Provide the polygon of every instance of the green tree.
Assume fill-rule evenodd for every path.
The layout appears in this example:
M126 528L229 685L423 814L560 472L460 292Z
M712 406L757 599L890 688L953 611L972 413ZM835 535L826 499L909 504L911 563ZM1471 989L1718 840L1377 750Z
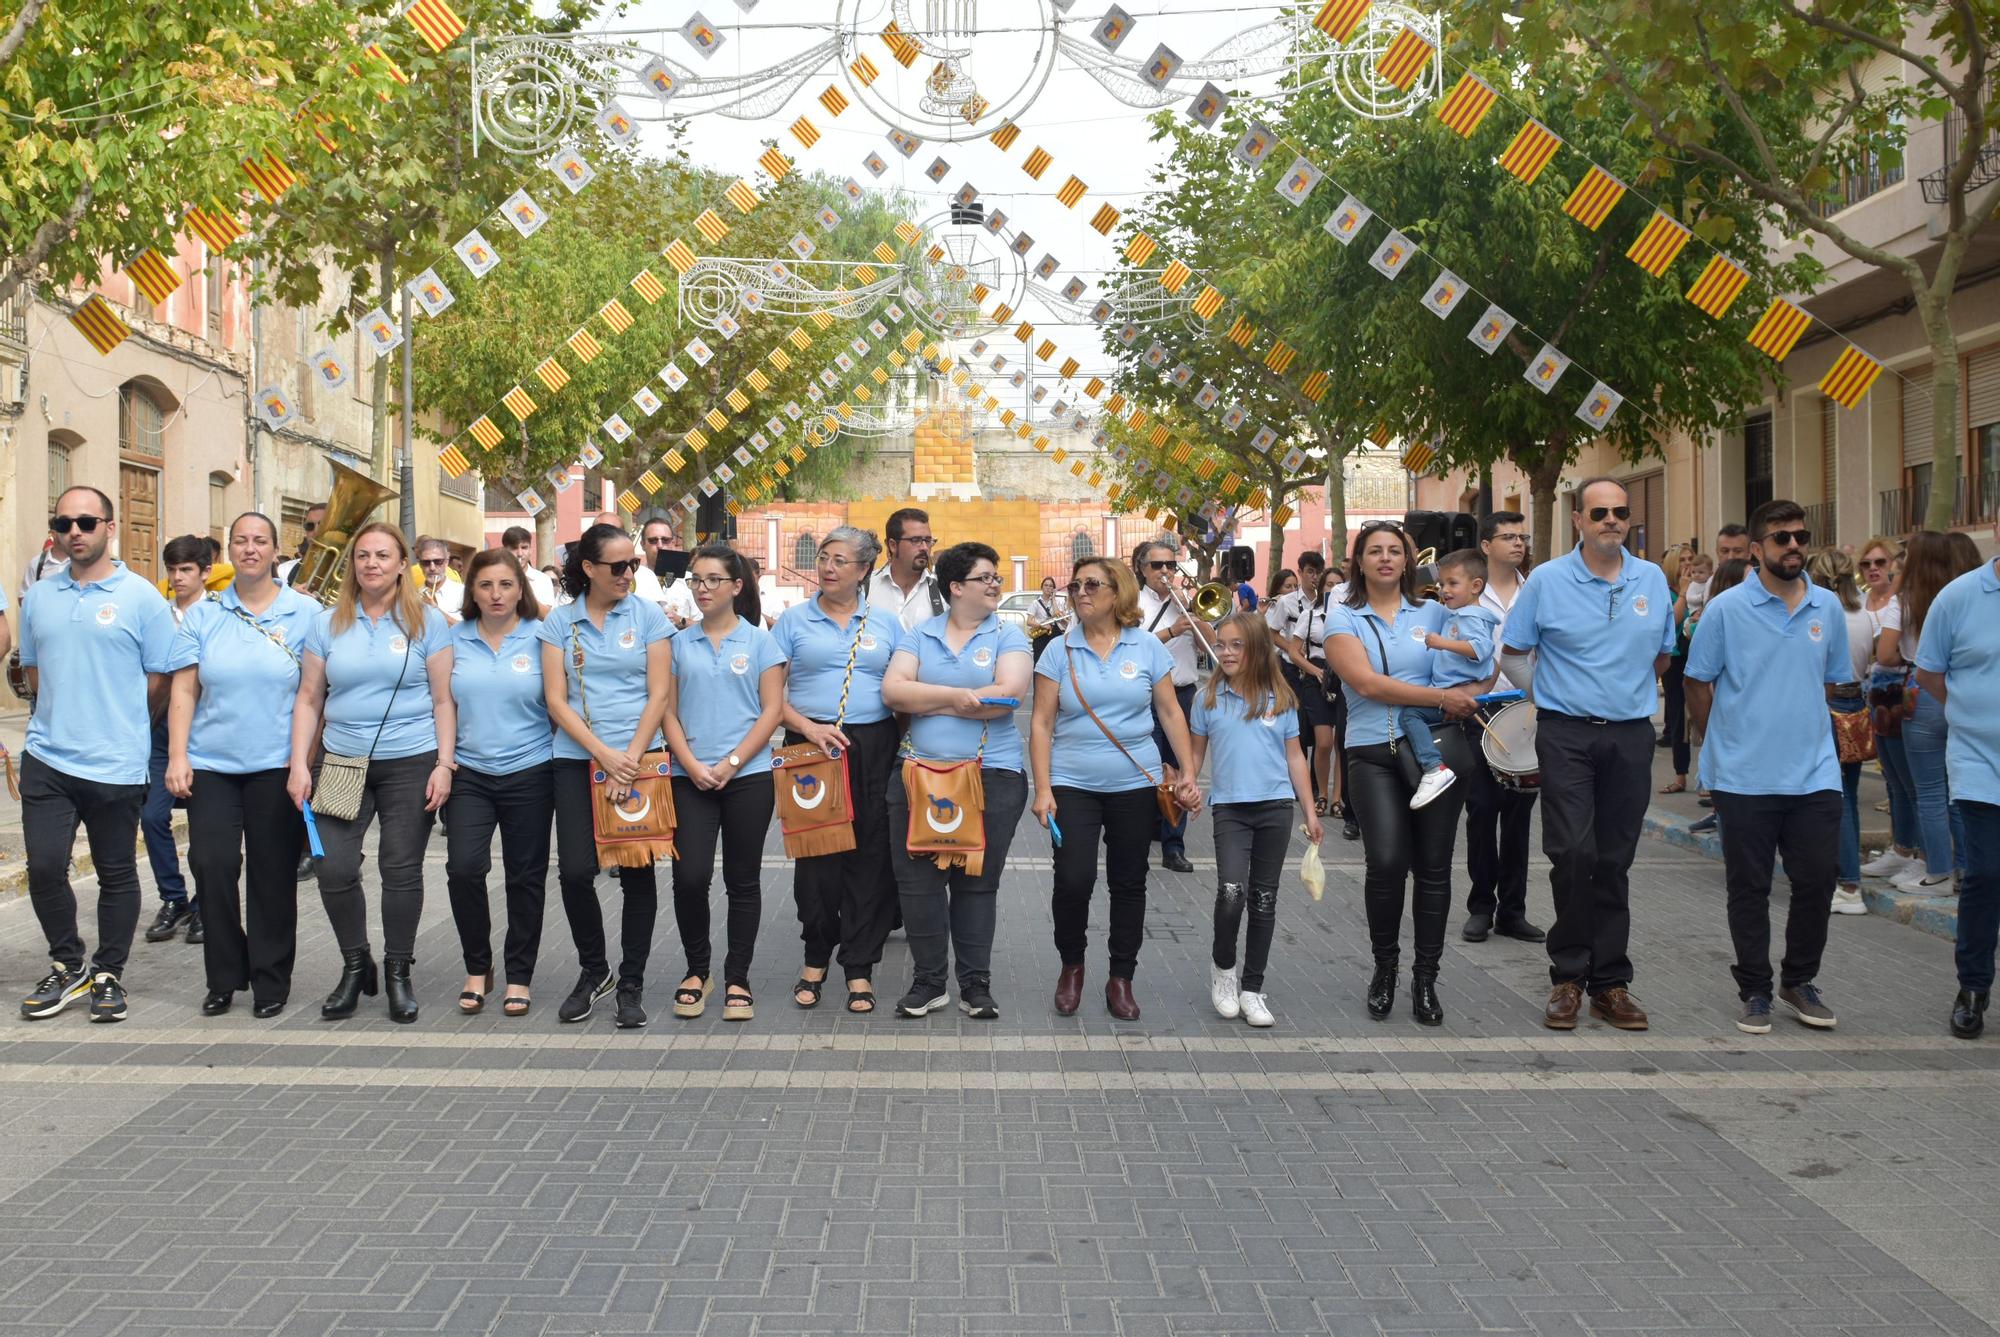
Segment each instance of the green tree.
M1960 442L1960 368L1950 309L1974 238L1993 224L2000 202L2000 183L1982 169L1994 120L1992 47L2000 32L2000 7L1991 0L1810 0L1698 0L1666 7L1642 0L1485 0L1468 8L1485 40L1509 42L1541 65L1569 69L1579 44L1594 57L1595 94L1580 110L1611 116L1632 115L1656 152L1684 162L1712 193L1728 192L1752 207L1737 258L1764 232L1815 237L1908 287L1932 354L1934 470L1926 527L1943 530L1952 522ZM1954 112L1964 123L1944 172L1942 213L1923 251L1899 254L1850 231L1838 218L1840 178L1901 163L1907 118L1941 121ZM1865 77L1883 63L1891 67L1887 81Z
M148 246L172 253L172 238L187 207L217 200L228 206L248 189L242 160L274 152L315 186L334 161L315 144L312 119L295 116L309 102L350 144L375 132L418 99L413 90L398 89L380 62L358 61L357 28L374 34L407 70L427 48L384 0L330 6L310 0L180 0L170 5L127 5L88 0L27 0L0 22L0 110L11 126L0 138L0 303L41 271L58 285L95 280L106 260L121 264Z

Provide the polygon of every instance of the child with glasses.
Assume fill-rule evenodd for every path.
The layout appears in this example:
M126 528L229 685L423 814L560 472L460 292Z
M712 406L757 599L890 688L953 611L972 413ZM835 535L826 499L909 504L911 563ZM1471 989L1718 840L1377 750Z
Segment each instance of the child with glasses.
M1447 554L1438 561L1439 600L1453 612L1442 633L1424 632L1423 640L1433 657L1431 687L1481 687L1494 676L1498 619L1479 603L1485 585L1486 561L1479 552L1467 548ZM1424 774L1408 805L1412 810L1426 807L1456 781L1456 773L1444 765L1431 728L1443 722L1443 714L1435 707L1402 707L1398 722Z

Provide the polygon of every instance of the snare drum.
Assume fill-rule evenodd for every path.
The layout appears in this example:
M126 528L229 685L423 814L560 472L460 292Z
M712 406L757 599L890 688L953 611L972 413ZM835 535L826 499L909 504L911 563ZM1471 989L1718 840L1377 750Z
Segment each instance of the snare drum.
M1489 769L1497 782L1506 788L1517 791L1537 791L1539 787L1539 770L1535 747L1536 717L1534 705L1527 701L1519 701L1504 707L1489 718L1481 737L1481 749Z

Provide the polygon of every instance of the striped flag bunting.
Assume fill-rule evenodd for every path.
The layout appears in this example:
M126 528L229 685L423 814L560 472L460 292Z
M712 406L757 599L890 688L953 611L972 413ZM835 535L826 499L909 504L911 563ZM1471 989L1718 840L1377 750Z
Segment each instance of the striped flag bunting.
M1748 282L1747 271L1721 255L1715 255L1685 294L1685 299L1715 319L1720 319L1725 315Z
M551 393L561 390L570 381L570 375L554 357L548 357L535 367L534 373Z
M601 342L585 328L579 328L566 340L566 344L581 363L588 364L604 351Z
M449 445L438 455L438 464L448 478L455 479L466 473L471 468L470 459L455 445Z
M1401 460L1403 467L1412 474L1426 474L1436 462L1436 452L1428 443L1415 443L1408 447L1404 453Z
M720 242L728 235L730 228L713 210L705 210L695 221L694 228L712 245Z
M488 416L482 416L470 425L468 433L483 449L491 450L498 446L503 439L503 435Z
M766 360L782 372L788 369L792 361L790 355L781 347L773 347L766 356Z
M1627 191L1625 185L1594 164L1572 192L1563 207L1565 212L1592 231L1596 231L1611 210Z
M1218 467L1212 459L1205 458L1196 465L1195 474L1198 481L1205 482L1213 476Z
M692 428L683 434L682 442L698 454L708 446L708 437L697 428Z
M877 245L872 254L884 264L893 264L896 260L896 250L885 241Z
M128 337L133 331L102 296L92 295L68 315L70 322L101 355L107 355Z
M1077 177L1072 174L1057 193L1057 199L1067 208L1075 208L1085 196L1088 187Z
M518 383L503 398L502 402L518 421L523 421L536 410L537 405L531 397Z
M1533 184L1561 145L1561 140L1538 120L1530 119L1518 132L1498 161L1500 166L1525 184Z
M915 245L922 237L922 231L906 220L899 220L894 226L892 230L897 239L906 245ZM888 262L893 262L893 254Z
M1220 310L1224 302L1224 298L1220 291L1211 285L1206 285L1203 290L1195 299L1192 305L1193 312L1204 321L1212 319Z
M634 320L629 311L618 299L614 298L607 302L597 313L613 333L622 333L631 327Z
M1010 123L997 128L989 137L990 141L998 148L1003 151L1008 151L1017 140L1021 132L1017 124Z
M718 409L712 408L704 415L704 419L712 430L720 431L726 428L729 418Z
M792 123L790 132L802 149L811 149L820 139L820 133L810 120L803 115Z
M1057 351L1057 347L1052 340L1045 339L1038 347L1036 351L1036 357L1045 362L1051 360Z
M882 39L889 48L892 56L906 69L911 67L921 52L919 44L906 33L902 31L897 23L892 20L882 34Z
M1171 295L1176 295L1192 276L1192 272L1188 266L1176 259L1159 275L1160 286Z
M405 12L405 18L434 52L443 52L464 30L466 25L445 0L417 0Z
M1346 43L1370 10L1373 0L1326 0L1312 21L1315 28L1327 34L1337 43Z
M1255 327L1244 317L1239 315L1227 335L1230 341L1246 349L1255 337Z
M224 251L244 234L244 230L232 214L218 206L211 210L194 206L189 208L184 220L188 228L198 236L211 253Z
M1121 218L1121 212L1107 203L1100 206L1090 223L1091 227L1102 235L1108 236Z
M1881 364L1851 344L1840 355L1819 383L1820 391L1843 408L1853 409L1867 393L1882 371Z
M746 215L754 211L761 202L754 190L744 181L739 179L724 192L724 199L741 213Z
M836 85L829 84L819 96L819 101L828 114L836 118L844 112L851 103Z
M276 204L289 189L297 183L297 177L287 165L274 154L267 153L262 161L247 158L242 164L243 170L257 191L268 203Z
M792 169L794 163L773 145L765 151L757 160L764 172L774 181L782 180Z
M1163 447L1171 436L1169 429L1163 424L1158 424L1153 429L1148 439L1155 448Z
M740 414L748 409L751 402L740 387L731 390L725 398L725 402L732 411Z
M662 463L672 472L677 473L685 467L686 459L677 448L670 448L664 457Z
M1306 378L1301 387L1301 393L1311 402L1315 404L1322 402L1330 388L1330 375L1324 371L1316 371Z
M1376 63L1375 72L1399 90L1407 90L1415 81L1435 52L1435 46L1415 30L1406 26L1398 34Z
M1280 339L1269 351L1265 359L1265 366L1274 373L1283 376L1296 359L1296 350Z
M1086 384L1085 391L1086 396L1092 399L1098 398L1105 388L1105 383L1101 378L1093 376Z
M388 54L380 44L370 44L363 50L366 56L379 62L385 67L393 81L400 85L408 85L411 81L409 76Z
M1078 360L1073 357L1067 357L1060 368L1059 375L1062 380L1070 380L1080 368Z
M1681 252L1692 235L1689 230L1663 213L1657 212L1626 253L1627 257L1653 277L1661 277Z
M1192 458L1192 447L1187 441L1180 441L1168 458L1175 464L1185 464Z
M643 473L638 481L649 496L656 494L663 485L663 481L649 468Z
M630 285L637 295L650 305L655 303L665 296L666 288L649 269L643 269L630 280Z
M1031 179L1040 180L1052 162L1052 157L1045 149L1037 146L1023 162L1022 169Z
M1468 138L1476 131L1497 100L1497 93L1490 85L1474 74L1467 73L1438 105L1436 112L1438 120L1461 137Z
M753 393L762 393L769 390L771 383L769 377L759 368L752 368L745 378L745 382L750 388Z
M1811 318L1798 307L1782 299L1775 299L1745 339L1751 345L1779 362L1785 360L1809 326Z
M849 68L858 83L865 87L870 86L879 76L880 70L866 54L859 54L850 64Z
M617 499L618 506L629 515L635 514L642 504L642 498L634 491L627 489L621 493Z
M170 263L159 251L150 248L140 252L125 268L125 273L151 305L157 306L165 302L182 284L183 280Z
M1126 249L1126 257L1133 265L1144 265L1158 249L1157 243L1147 233L1141 232L1134 235Z
M1386 449L1393 439L1394 433L1390 425L1385 421L1378 421L1368 434L1367 440L1379 449Z

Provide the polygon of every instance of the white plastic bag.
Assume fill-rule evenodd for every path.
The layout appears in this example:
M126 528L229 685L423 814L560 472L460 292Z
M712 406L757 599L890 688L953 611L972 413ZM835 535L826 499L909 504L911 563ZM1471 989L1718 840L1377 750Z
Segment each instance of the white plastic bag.
M1315 903L1323 897L1325 875L1318 845L1308 844L1300 864L1299 876Z

